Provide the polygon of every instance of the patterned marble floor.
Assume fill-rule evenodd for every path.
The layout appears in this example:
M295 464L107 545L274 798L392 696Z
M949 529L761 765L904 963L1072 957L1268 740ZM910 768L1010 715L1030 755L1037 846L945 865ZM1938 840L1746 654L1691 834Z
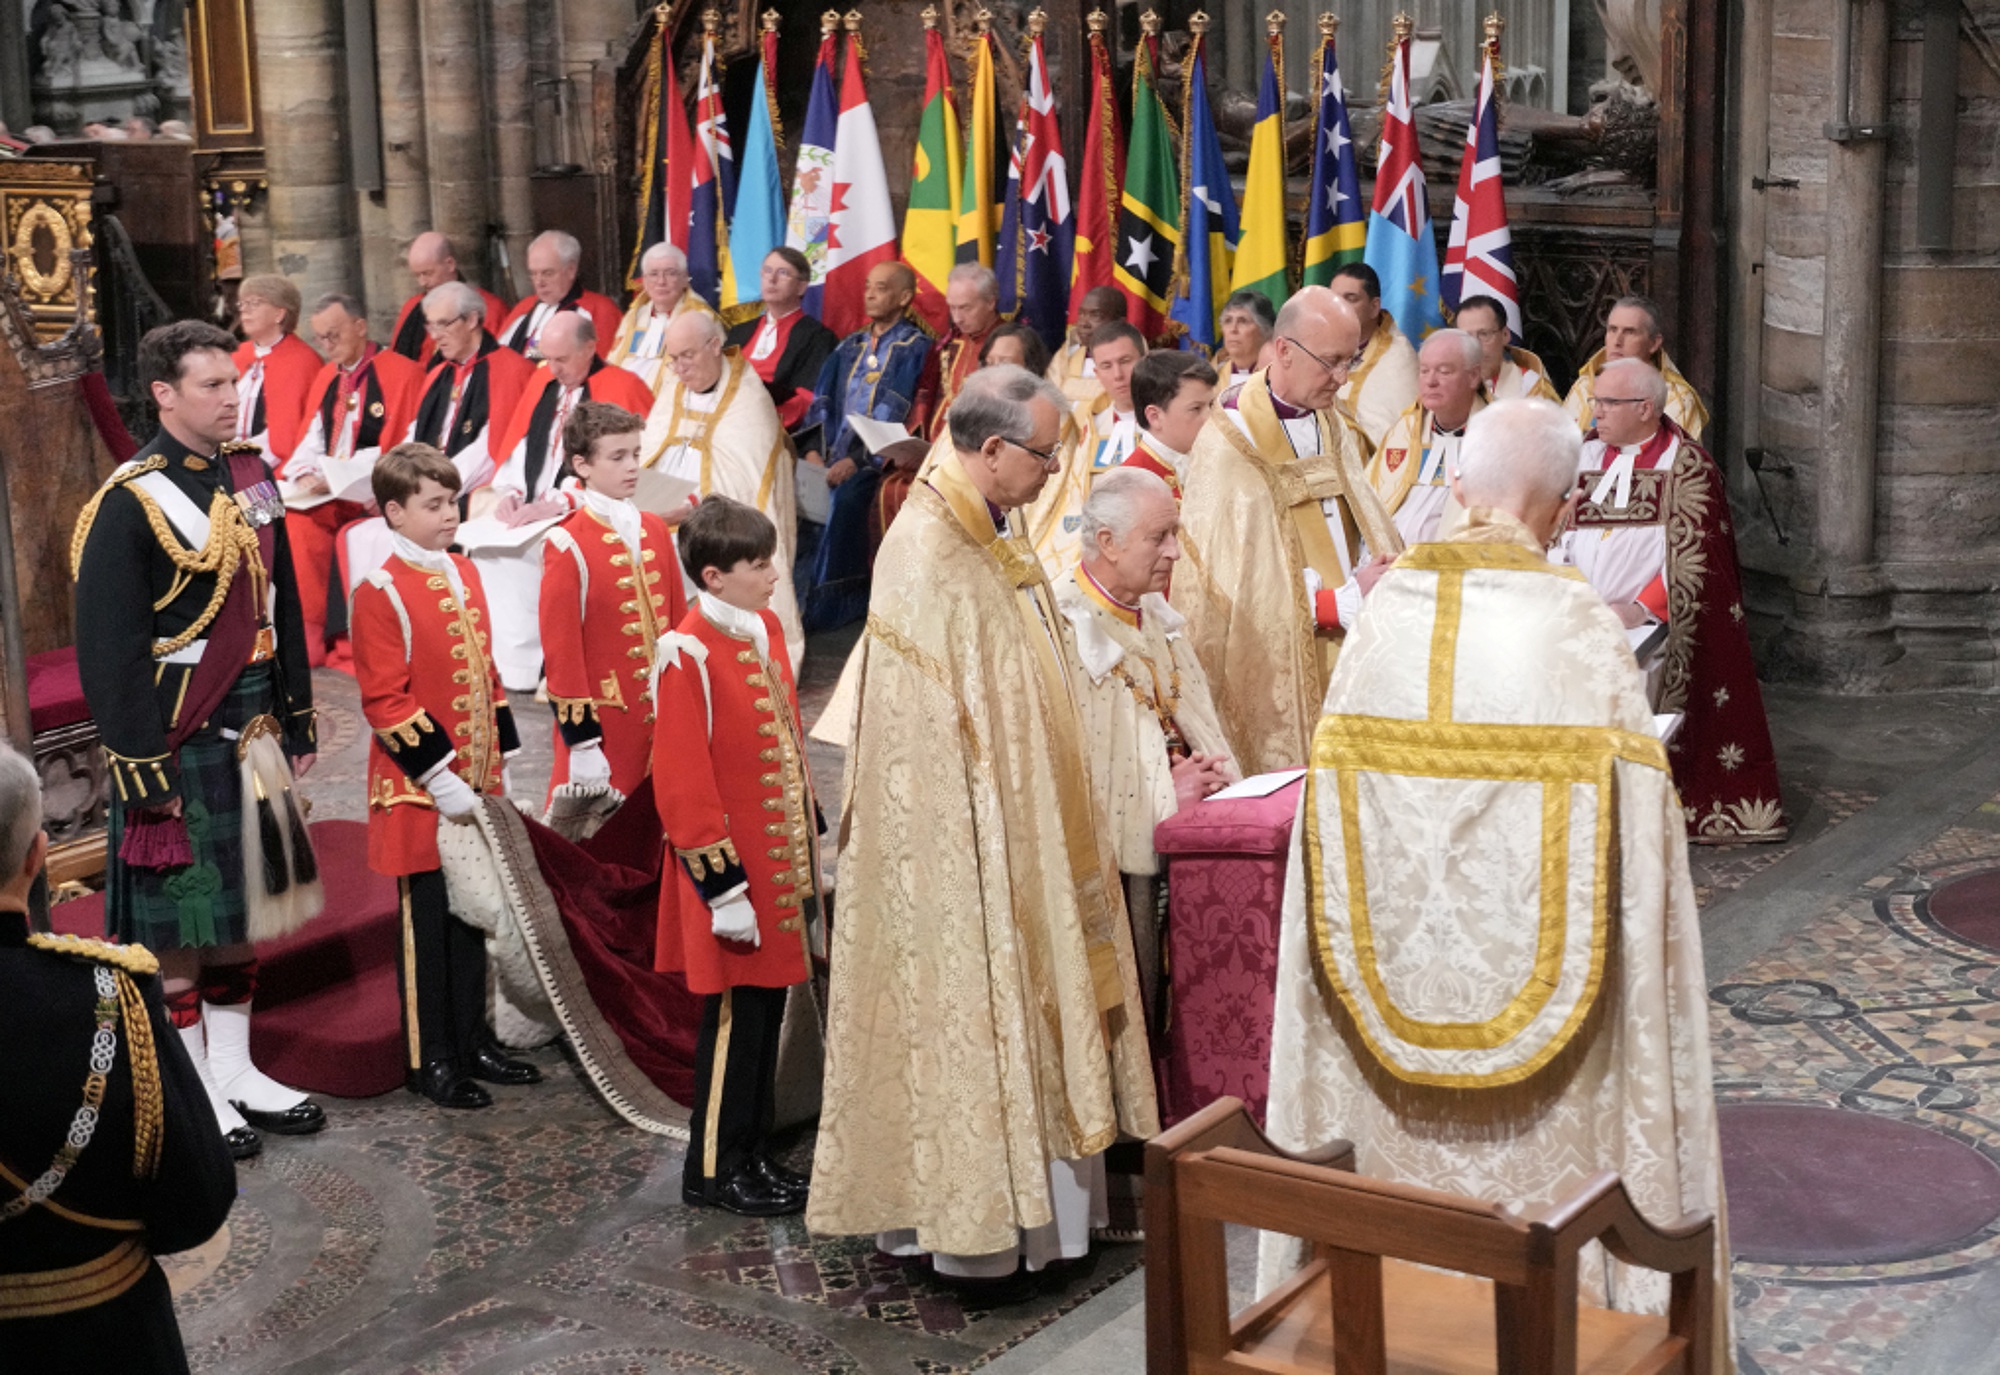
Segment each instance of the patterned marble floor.
M554 1050L542 1052L547 1085L502 1092L495 1111L451 1116L405 1095L329 1106L333 1127L319 1138L276 1142L241 1172L242 1197L225 1235L172 1265L187 1344L196 1371L262 1373L764 1372L1141 1371L1139 1247L1113 1246L1046 1277L1028 1302L981 1309L859 1240L811 1237L795 1219L766 1224L685 1209L678 1200L680 1148L617 1123ZM1930 894L1951 880L2000 866L2000 701L1948 698L1855 704L1773 691L1770 702L1794 832L1784 845L1693 850L1709 943L1718 1095L1723 1104L1805 1104L1913 1124L1961 1143L2000 1170L2000 953L1947 930L1929 911ZM1737 1262L1733 1299L1745 1375L1864 1375L2000 1369L2000 1223L1983 1223L1922 1253L1865 1265ZM309 787L318 816L358 816L365 736L351 679L321 673L324 754ZM545 708L517 703L530 751L518 770L525 790L544 786L549 725ZM823 704L846 647L815 645L803 692L809 718ZM1896 1163L1860 1159L1836 1192L1866 1202L1868 1176ZM829 814L838 806L838 752L813 757ZM810 1160L809 1133L789 1153L795 1166Z

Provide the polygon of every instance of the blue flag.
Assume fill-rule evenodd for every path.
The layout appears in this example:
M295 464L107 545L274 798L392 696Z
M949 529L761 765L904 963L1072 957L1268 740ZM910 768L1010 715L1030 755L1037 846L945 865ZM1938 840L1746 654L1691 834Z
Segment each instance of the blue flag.
M1364 260L1377 274L1382 286L1382 304L1414 346L1443 323L1437 250L1409 98L1409 42L1405 38L1394 54L1389 99L1384 108L1374 201L1368 225Z
M1008 175L1001 236L995 250L1002 311L1015 311L1054 350L1065 335L1074 224L1052 90L1048 82L1042 39L1038 34L1031 45L1029 74Z
M785 242L805 255L810 265L812 279L803 302L803 310L815 319L820 319L834 188L834 155L840 106L835 78L835 35L831 30L824 33L814 70L806 115L801 129Z
M1197 36L1184 70L1187 74L1183 129L1188 152L1188 169L1181 238L1185 261L1181 293L1171 302L1169 317L1185 326L1189 339L1211 350L1217 342L1217 316L1227 296L1239 237L1236 201L1212 117L1206 82L1205 36Z
M720 302L724 308L742 302L757 302L760 298L760 274L763 257L785 241L785 209L773 129L770 118L765 69L761 62L757 69L735 203L729 223L729 250L734 297Z
M1302 285L1329 285L1338 267L1362 257L1366 235L1367 208L1361 198L1351 127L1339 73L1334 39L1329 35L1322 40L1319 66L1320 98L1315 126L1311 172L1308 182L1308 209L1302 263Z

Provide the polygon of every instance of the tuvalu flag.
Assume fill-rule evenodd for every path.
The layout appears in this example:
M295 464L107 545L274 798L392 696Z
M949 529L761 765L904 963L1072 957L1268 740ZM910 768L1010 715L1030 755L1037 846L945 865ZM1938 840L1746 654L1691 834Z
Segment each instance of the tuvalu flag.
M1287 274L1290 241L1286 231L1284 127L1279 77L1282 66L1282 38L1275 26L1269 35L1261 80L1242 205L1240 238L1229 283L1231 291L1252 290L1264 295L1276 310L1288 297Z
M1048 80L1043 39L1038 31L1031 41L1026 87L1023 93L1000 240L996 252L996 270L1000 280L1000 307L1028 323L1052 349L1060 345L1065 327L1066 284L1069 278L1073 221L1053 93Z
M821 319L835 334L843 337L869 323L863 297L866 277L874 266L896 260L895 226L873 113L868 101L862 71L863 54L859 34L850 27L842 84L827 245L827 263Z
M1334 33L1339 21L1329 13L1321 16L1322 37L1318 59L1319 89L1311 171L1308 184L1308 210L1302 256L1301 285L1329 285L1339 267L1362 258L1366 237L1366 216L1361 196L1350 122L1338 66Z
M1158 60L1158 35L1149 32L1141 38L1134 62L1131 138L1117 224L1113 283L1128 299L1128 320L1150 341L1159 341L1171 333L1168 321L1174 265L1179 247L1179 204L1178 177L1168 120L1154 81Z
M1105 17L1100 10L1090 17L1091 88L1088 125L1083 146L1066 321L1073 324L1084 295L1093 288L1113 285L1114 215L1124 177L1124 150L1120 135L1110 57L1103 32Z
M1383 306L1414 345L1442 324L1436 244L1411 108L1409 88L1410 43L1406 33L1399 38L1392 57L1390 87L1383 113L1374 200L1368 226L1364 259L1381 280Z
M1005 165L1003 158L993 58L994 37L988 31L976 35L973 77L956 236L956 261L993 267L995 242L1003 206Z
M935 332L942 333L950 324L944 296L945 282L956 259L956 239L962 176L962 148L951 75L942 35L937 31L935 14L925 18L926 89L914 155L914 163L902 235L902 258L918 279L914 308Z
M1486 46L1473 118L1469 123L1442 276L1445 307L1455 312L1464 296L1488 295L1505 305L1507 324L1515 340L1522 338L1522 320L1502 183L1502 169L1498 146L1493 44Z
M1211 350L1217 341L1217 316L1230 291L1232 263L1237 253L1239 228L1236 203L1211 111L1207 82L1205 28L1197 27L1182 69L1186 75L1183 132L1188 161L1180 231L1183 259L1178 278L1181 288L1170 307L1170 317L1183 325L1192 339Z
M834 175L834 156L839 110L834 71L836 35L828 20L838 23L838 16L830 13L822 19L823 34L814 69L806 115L801 130L788 217L786 243L805 255L813 271L803 304L804 311L817 320L821 313Z

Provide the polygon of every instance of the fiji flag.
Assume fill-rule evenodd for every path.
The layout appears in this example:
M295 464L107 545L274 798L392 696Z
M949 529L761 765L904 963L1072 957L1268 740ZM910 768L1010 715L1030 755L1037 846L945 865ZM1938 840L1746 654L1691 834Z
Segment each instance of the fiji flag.
M1361 258L1366 236L1366 216L1359 192L1358 172L1349 118L1337 62L1333 26L1338 23L1331 14L1321 16L1323 35L1319 60L1320 88L1309 189L1306 234L1302 256L1302 285L1330 285L1337 268Z
M801 129L787 225L786 244L804 254L812 268L812 278L802 308L815 319L820 318L824 279L827 266L827 243L833 203L834 159L839 113L835 67L835 32L827 27L823 35L815 65L805 119Z
M1393 56L1389 98L1383 113L1374 201L1368 225L1364 260L1381 278L1383 306L1413 344L1443 325L1436 248L1409 94L1410 42L1406 37L1398 43Z
M1494 93L1494 56L1490 47L1485 51L1474 116L1468 128L1443 272L1444 305L1455 312L1463 297L1485 295L1498 299L1505 306L1508 327L1517 341L1522 335L1522 321L1502 184Z
M1188 154L1187 188L1181 238L1185 259L1182 293L1173 300L1169 316L1184 325L1190 338L1210 350L1217 342L1216 320L1229 291L1234 258L1238 245L1237 207L1212 116L1206 82L1206 36L1197 34L1184 69L1187 75L1183 128Z
M1015 311L1053 349L1064 336L1074 221L1053 94L1049 84L1042 37L1037 33L1031 44L1027 88L1024 92L996 261L1003 311Z

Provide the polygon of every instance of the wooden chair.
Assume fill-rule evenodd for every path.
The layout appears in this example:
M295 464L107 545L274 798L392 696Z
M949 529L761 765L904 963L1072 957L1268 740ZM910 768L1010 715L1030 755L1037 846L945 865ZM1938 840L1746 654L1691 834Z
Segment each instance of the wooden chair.
M1503 1375L1711 1375L1716 1225L1705 1215L1662 1230L1640 1218L1615 1173L1601 1172L1570 1200L1525 1214L1442 1192L1368 1179L1353 1172L1352 1146L1341 1142L1307 1161L1272 1146L1234 1098L1222 1099L1147 1144L1145 1183L1148 1375L1305 1375L1457 1375L1491 1371ZM1299 1236L1311 1245L1311 1260L1298 1274L1238 1314L1230 1313L1223 1224L1232 1223ZM1578 1305L1578 1251L1595 1239L1621 1261L1672 1275L1669 1316L1652 1318Z

